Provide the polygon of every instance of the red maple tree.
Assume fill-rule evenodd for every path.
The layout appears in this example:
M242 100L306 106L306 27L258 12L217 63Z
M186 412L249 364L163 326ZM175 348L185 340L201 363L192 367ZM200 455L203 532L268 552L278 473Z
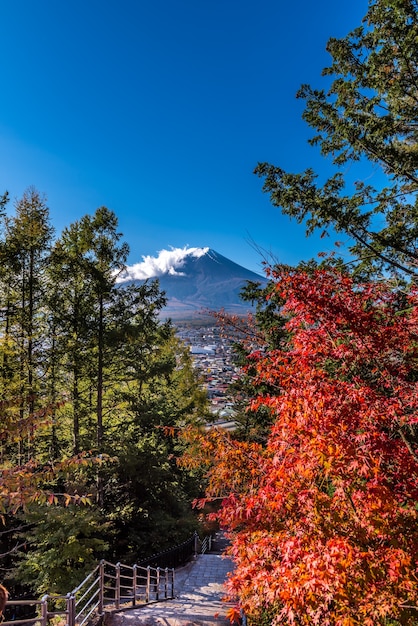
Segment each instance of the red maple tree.
M222 507L217 515L222 527L229 531L236 568L229 581L229 590L237 597L251 624L261 624L264 614L271 624L314 624L339 626L418 623L418 289L403 291L382 283L356 284L351 277L331 268L306 272L279 268L271 273L284 304L282 314L286 319L287 338L278 349L259 351L249 356L258 388L262 382L276 392L253 398L251 409L266 405L275 417L266 446L233 440L224 433L212 432L202 446L210 463L208 497L222 498Z

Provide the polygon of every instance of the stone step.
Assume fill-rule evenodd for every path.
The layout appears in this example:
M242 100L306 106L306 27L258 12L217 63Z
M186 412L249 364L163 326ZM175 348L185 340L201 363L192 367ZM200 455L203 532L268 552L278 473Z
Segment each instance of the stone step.
M225 594L224 583L228 574L233 568L232 561L218 554L206 554L197 556L195 560L180 571L176 572L175 581L175 599L157 603L150 603L144 606L105 615L105 626L228 626L229 620L225 617L229 605L222 600Z

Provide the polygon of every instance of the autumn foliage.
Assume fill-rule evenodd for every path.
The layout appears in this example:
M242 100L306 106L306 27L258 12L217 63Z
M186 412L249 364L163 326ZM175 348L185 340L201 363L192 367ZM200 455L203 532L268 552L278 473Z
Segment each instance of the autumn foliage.
M231 535L231 553L237 566L229 582L230 592L236 595L251 624L261 624L263 616L268 615L271 624L313 624L341 626L418 623L418 293L415 288L406 292L383 283L356 284L351 277L331 269L306 272L285 269L271 272L278 294L283 300L287 335L279 349L260 351L250 355L251 368L256 372L255 389L263 383L277 392L252 398L251 407L267 406L275 419L266 445L235 441L220 432L213 432L204 441L205 460L210 461L208 497L223 498L218 520Z
M50 424L52 407L46 407L35 412L24 419L19 419L18 405L19 399L13 399L9 401L0 401L0 443L2 453L0 457L0 524L4 523L4 515L9 514L14 515L20 510L26 510L34 504L83 504L91 503L88 495L57 492L53 487L57 479L66 477L71 473L93 465L99 465L110 459L107 455L99 458L88 452L84 452L59 460L42 462L30 453L29 447L25 450L25 454L21 453L23 434L27 435L29 442L33 442L36 433L46 430ZM8 460L6 452L17 451Z

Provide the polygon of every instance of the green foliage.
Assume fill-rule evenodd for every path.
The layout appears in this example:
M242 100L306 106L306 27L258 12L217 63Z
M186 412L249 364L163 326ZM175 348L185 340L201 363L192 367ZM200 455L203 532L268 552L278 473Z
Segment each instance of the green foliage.
M270 194L272 203L288 215L306 224L307 235L320 228L326 234L331 228L348 235L353 241L350 250L356 260L357 271L363 274L388 271L403 276L416 278L418 257L417 241L418 233L418 151L416 121L418 112L416 89L418 74L418 36L417 3L413 0L369 0L369 8L362 25L342 39L330 39L327 48L332 57L332 64L322 73L333 80L328 90L316 90L304 84L297 95L307 101L303 117L316 132L310 143L319 146L323 156L330 157L338 171L321 185L313 168L299 174L288 173L284 169L264 163L258 165L255 172L264 179L264 191ZM346 177L349 163L359 163L361 180L353 182ZM385 180L385 185L374 185L364 182L377 169Z
M165 325L154 329L160 339L147 342L155 348L145 358L131 361L129 388L124 389L122 396L129 417L125 420L123 430L114 420L114 427L110 430L112 438L111 448L118 460L109 467L105 477L105 508L109 517L114 523L116 535L113 546L129 560L136 560L139 555L151 554L188 538L197 525L196 517L192 515L190 501L199 495L199 476L194 476L178 467L177 458L181 453L183 444L177 439L178 429L189 422L199 423L205 414L206 396L197 386L189 354L179 345L170 328ZM168 336L162 340L160 332Z
M45 201L33 188L16 205L16 216L5 218L0 201L0 254L3 262L0 268L0 346L0 439L2 444L0 464L0 513L15 515L18 509L31 530L21 539L27 546L16 574L36 592L68 591L111 545L112 557L137 560L186 538L197 525L189 502L200 493L199 475L178 467L176 459L182 447L177 438L178 428L190 422L198 423L206 412L206 395L199 388L188 353L176 337L171 323L161 321L159 315L166 302L157 281L125 286L116 281L127 259L128 247L122 242L115 214L104 207L66 228L54 244ZM6 545L8 567L16 561L15 549ZM91 494L90 500L98 509L72 505L85 502L83 494Z
M191 498L199 495L198 486L192 479L187 480L177 466L175 458L170 453L170 440L157 432L148 432L122 453L112 475L106 476L105 502L112 503L107 510L107 517L113 523L115 534L113 545L113 554L118 554L122 560L133 562L182 542L190 536L197 526L196 518L191 514Z
M25 522L31 524L31 529L24 532L26 548L21 554L15 575L16 579L29 586L32 592L39 596L48 593L66 594L75 587L96 567L98 560L108 548L109 535L109 524L104 522L98 512L93 507L79 507L44 506L35 508L25 516ZM103 534L108 537L107 541L102 538Z

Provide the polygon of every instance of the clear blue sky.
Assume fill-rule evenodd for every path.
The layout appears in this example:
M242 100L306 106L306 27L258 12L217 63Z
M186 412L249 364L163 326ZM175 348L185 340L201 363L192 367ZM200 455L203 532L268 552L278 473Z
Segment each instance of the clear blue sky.
M359 24L367 9L367 0L251 0L71 0L4 0L0 6L2 33L0 123L0 191L9 190L13 201L31 184L46 195L57 234L73 221L103 205L115 211L131 251L131 264L168 247L207 246L249 268L260 272L261 257L248 241L273 254L277 260L291 264L332 246L332 241L305 240L303 228L283 217L261 191L262 181L251 173L258 161L268 161L295 172L311 166L324 173L327 166L306 140L312 133L301 118L304 103L294 98L301 83L323 86L320 70L330 62L324 46L330 36L342 36Z

